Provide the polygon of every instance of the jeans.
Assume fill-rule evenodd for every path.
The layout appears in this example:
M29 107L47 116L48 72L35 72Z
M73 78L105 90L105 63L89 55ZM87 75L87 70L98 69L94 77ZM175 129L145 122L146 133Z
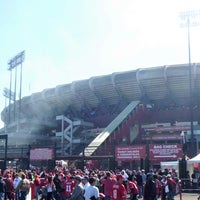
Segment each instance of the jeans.
M109 196L105 196L104 200L111 200L111 197Z
M18 199L22 200L26 200L27 192L25 191L20 191L20 198Z
M140 199L143 195L143 186L138 186L139 192L139 197Z
M39 193L40 189L40 186L35 186L35 196L36 200L38 200Z
M11 193L12 192L5 192L5 199L12 200Z
M20 193L20 191L18 189L15 193L15 200L19 200L20 198L19 199Z
M0 193L0 200L4 200L4 193Z

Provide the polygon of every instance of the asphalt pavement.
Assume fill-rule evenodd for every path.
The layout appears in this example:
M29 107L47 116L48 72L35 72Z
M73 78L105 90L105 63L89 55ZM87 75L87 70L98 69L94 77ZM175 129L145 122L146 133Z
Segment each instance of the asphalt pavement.
M175 196L175 200L198 200L199 195L195 193L182 193L182 199L179 194Z

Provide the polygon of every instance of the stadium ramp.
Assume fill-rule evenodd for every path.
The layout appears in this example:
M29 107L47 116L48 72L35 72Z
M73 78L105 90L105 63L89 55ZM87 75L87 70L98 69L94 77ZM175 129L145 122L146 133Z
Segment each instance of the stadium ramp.
M85 148L84 154L85 152L85 156L92 156L99 147L105 142L108 137L112 135L116 129L116 128L120 126L120 125L131 113L138 105L141 102L139 101L133 101L115 118L96 138Z

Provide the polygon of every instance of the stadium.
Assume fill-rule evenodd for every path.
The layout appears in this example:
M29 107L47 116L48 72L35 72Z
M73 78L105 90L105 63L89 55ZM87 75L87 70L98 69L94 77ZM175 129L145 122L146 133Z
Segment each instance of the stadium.
M141 68L136 70L121 72L116 72L108 75L92 77L86 80L75 81L70 84L59 85L54 88L46 89L40 92L22 98L20 107L19 101L14 102L5 108L1 113L1 118L5 125L1 131L1 135L8 135L6 146L6 159L11 160L20 159L18 160L28 159L28 162L45 159L52 160L92 160L98 162L97 167L112 167L116 166L127 167L139 167L159 166L161 161L173 161L181 159L186 155L190 157L196 155L200 147L200 63L184 64L146 68ZM45 150L48 156L36 158L39 154L44 154ZM4 158L5 151L1 150L1 159ZM0 145L5 147L5 142Z

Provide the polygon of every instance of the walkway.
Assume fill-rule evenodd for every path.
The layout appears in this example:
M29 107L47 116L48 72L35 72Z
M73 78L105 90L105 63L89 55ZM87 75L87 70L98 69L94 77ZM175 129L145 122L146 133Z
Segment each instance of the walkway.
M182 193L182 200L197 200L198 196L198 194L194 193ZM175 200L180 200L180 195L177 195L175 198Z

